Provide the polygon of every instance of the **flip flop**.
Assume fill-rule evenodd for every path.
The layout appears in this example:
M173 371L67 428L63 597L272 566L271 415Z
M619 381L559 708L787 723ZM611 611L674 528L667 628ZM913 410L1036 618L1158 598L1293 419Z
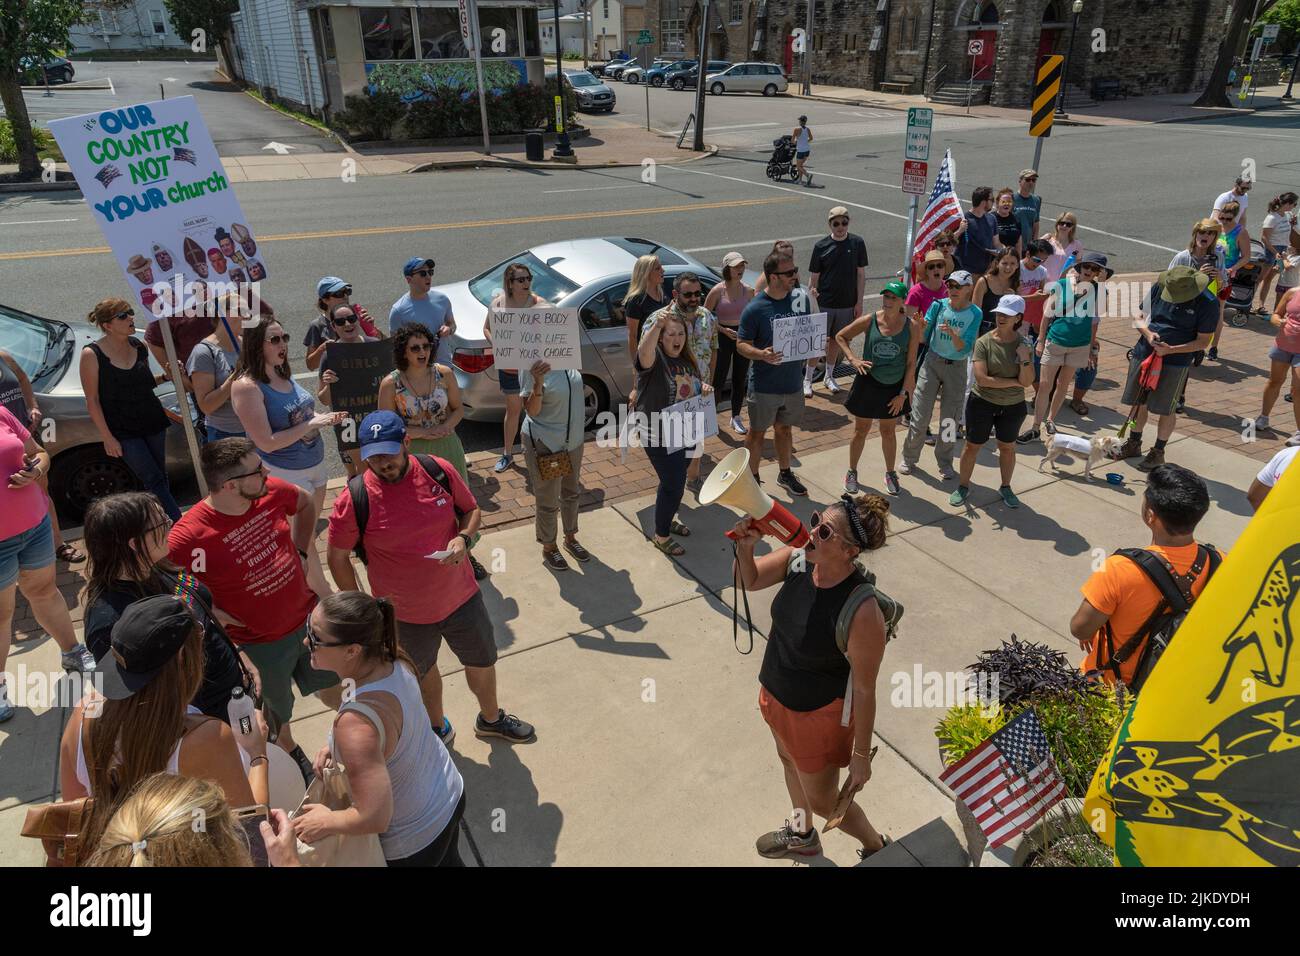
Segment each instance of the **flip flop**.
M86 555L74 546L68 543L63 543L56 551L56 557L61 560L69 564L76 564L85 561Z
M688 537L692 534L689 528L677 519L673 519L670 525L670 533L683 537Z

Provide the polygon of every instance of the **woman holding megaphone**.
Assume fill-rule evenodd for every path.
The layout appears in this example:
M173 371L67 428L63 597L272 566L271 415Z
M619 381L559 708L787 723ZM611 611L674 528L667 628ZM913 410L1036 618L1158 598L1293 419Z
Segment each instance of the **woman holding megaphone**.
M880 495L844 496L825 511L813 513L809 542L803 552L785 546L756 559L753 549L762 535L750 517L739 522L730 534L736 539L735 569L747 590L759 590L781 584L771 606L772 626L760 672L759 707L774 737L793 811L786 825L757 839L756 848L766 859L820 854L820 837L811 817L816 813L861 842L864 859L890 842L875 829L852 797L871 779L877 678L886 642L885 622L875 596L851 597L869 580L855 558L886 544L888 501ZM848 622L844 651L837 637L837 621L850 600L860 601ZM841 790L839 769L848 767L848 778ZM852 704L844 706L847 691Z

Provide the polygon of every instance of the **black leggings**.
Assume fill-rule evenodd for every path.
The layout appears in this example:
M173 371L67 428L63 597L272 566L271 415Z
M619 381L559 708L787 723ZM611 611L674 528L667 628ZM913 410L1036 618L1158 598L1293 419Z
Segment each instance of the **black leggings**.
M719 393L726 380L728 366L731 371L731 402L732 416L737 417L745 403L747 384L747 375L750 364L750 360L741 355L736 348L736 341L719 331L719 350L712 383L715 391Z
M683 499L690 461L684 449L669 453L662 447L649 446L645 449L651 464L659 479L654 514L655 535L666 537L670 534L671 524Z
M387 860L388 867L461 867L465 865L459 854L458 842L461 822L465 807L465 796L463 792L449 822L434 840L424 848L409 856L395 860Z

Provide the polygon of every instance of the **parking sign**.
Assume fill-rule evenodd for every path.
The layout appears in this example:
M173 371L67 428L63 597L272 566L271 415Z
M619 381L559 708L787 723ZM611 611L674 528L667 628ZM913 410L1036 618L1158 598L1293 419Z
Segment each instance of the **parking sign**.
M928 166L927 162L911 161L905 161L903 170L902 191L913 196L925 195L928 175Z
M910 160L928 161L929 154L933 112L932 108L909 108L906 135L906 144L905 159Z

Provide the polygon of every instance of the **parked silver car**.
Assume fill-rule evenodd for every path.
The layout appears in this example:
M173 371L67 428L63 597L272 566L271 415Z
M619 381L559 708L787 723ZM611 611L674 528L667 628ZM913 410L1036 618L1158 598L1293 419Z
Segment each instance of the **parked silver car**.
M612 112L616 103L616 96L611 88L586 70L565 70L564 74L575 95L578 110L590 112L603 111ZM552 71L547 73L548 79L554 75Z
M436 287L451 299L457 329L451 338L454 368L466 419L478 421L501 421L506 409L491 351L482 331L488 305L501 290L504 270L511 262L526 262L533 274L532 292L558 306L578 309L583 324L582 363L588 426L598 413L626 400L634 381L622 301L628 290L633 265L640 255L657 254L665 269L664 286L670 298L673 278L686 271L698 274L706 294L721 279L711 268L689 255L645 238L604 237L547 243L508 258L470 280Z
M787 91L788 84L780 66L770 63L758 63L753 62L735 64L722 71L709 74L706 79L706 88L711 94L716 95L731 92L757 92L767 96L773 96Z
M80 351L97 337L85 323L73 326L61 321L43 318L0 304L0 348L10 353L32 381L43 416L52 428L38 428L36 436L52 457L49 491L65 520L79 522L91 501L106 495L139 488L139 483L123 462L105 455L97 429L90 419L79 376ZM174 422L167 435L167 467L175 479L192 481L194 470L176 409L175 390L166 383L155 390ZM155 375L162 369L150 358Z

